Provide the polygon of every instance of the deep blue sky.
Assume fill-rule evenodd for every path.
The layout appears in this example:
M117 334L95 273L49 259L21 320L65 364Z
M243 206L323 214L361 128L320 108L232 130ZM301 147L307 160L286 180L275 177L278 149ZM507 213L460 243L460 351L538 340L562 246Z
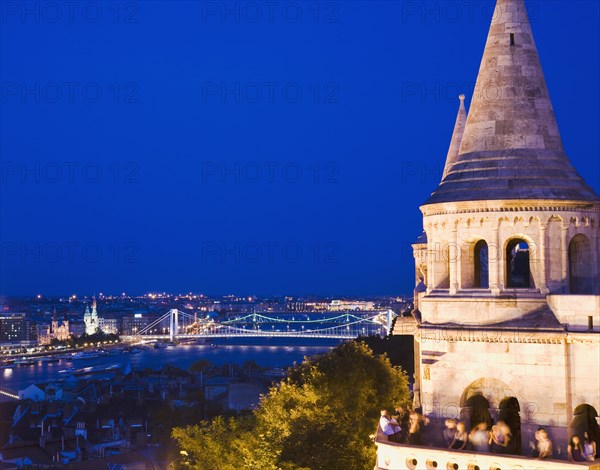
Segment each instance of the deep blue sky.
M0 147L2 161L0 294L139 293L154 291L267 294L392 294L412 291L413 267L410 245L422 230L419 206L438 185L461 92L471 96L492 13L491 2L398 1L378 2L273 2L272 11L262 2L122 2L117 12L113 2L100 2L100 11L84 1L70 11L67 2L28 2L31 11L23 13L21 2L2 1L0 23L1 84ZM564 143L573 164L595 190L600 193L599 82L599 1L527 1L538 47ZM231 10L224 17L223 3Z

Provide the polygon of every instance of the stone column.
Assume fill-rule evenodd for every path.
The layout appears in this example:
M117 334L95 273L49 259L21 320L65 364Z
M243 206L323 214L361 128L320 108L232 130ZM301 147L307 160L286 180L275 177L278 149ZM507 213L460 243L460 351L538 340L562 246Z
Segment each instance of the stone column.
M570 289L569 276L569 267L568 262L569 258L568 247L568 230L569 226L562 224L561 227L561 275L563 282L563 292L568 293Z
M549 289L547 284L546 261L546 230L547 226L543 224L540 224L539 229L539 244L538 251L537 255L539 263L540 290L541 294L545 295L549 293Z
M566 416L566 426L570 425L573 419L573 405L572 386L571 347L572 339L568 333L564 339L564 363L565 377L565 394Z
M414 389L413 407L422 407L421 398L421 386L422 382L421 371L421 365L420 342L420 333L418 330L413 337L414 347Z
M459 252L457 244L457 228L456 223L453 223L453 226L451 230L451 240L449 248L449 294L454 295L457 293L459 284L458 281L458 272L457 267Z
M426 254L427 258L427 280L426 278L427 286L427 295L433 290L435 273L434 272L434 261L437 255L434 249L434 242L431 238L430 234L428 232L427 237L428 242Z
M488 253L488 263L489 283L489 287L493 295L499 295L501 290L500 285L501 276L500 271L502 263L500 261L502 254L502 249L500 245L499 228L499 220L497 226L493 228L491 242Z
M596 295L600 293L598 290L598 286L600 286L600 236L598 228L593 225L590 228L590 238L592 253L593 284L593 288L592 293Z

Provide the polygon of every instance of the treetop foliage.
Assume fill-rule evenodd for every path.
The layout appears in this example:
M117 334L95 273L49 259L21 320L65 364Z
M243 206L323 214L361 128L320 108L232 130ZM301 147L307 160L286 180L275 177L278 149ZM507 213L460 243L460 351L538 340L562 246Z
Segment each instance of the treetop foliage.
M198 469L232 470L241 468L250 470L357 469L372 468L375 460L375 447L369 436L376 431L380 409L410 404L407 375L397 367L393 367L385 356L374 354L366 344L359 342L347 342L324 354L309 358L291 370L288 378L271 388L252 415L226 420L221 417L198 425L173 429L173 436L187 456L181 465Z

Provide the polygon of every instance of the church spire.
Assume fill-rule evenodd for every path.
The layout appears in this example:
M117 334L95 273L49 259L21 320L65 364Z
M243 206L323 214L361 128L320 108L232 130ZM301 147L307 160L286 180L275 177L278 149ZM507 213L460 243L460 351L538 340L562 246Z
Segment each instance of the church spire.
M453 164L456 162L459 152L460 147L467 118L467 114L464 103L465 95L461 94L459 97L460 103L457 115L449 149L447 154L446 161L442 177L442 181L445 178Z
M91 335L95 334L98 330L98 323L99 323L97 311L97 306L95 294L92 299L92 305L91 312L86 305L86 310L84 315L84 319L86 334Z
M558 127L523 0L497 0L458 153L454 158L454 136L448 155L443 181L425 204L466 201L513 200L557 200L580 201L599 203L600 199L575 170L564 151Z

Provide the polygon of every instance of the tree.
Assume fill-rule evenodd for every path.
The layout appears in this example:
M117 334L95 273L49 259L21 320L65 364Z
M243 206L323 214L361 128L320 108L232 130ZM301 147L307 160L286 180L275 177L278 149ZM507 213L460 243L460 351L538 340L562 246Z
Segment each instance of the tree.
M278 444L282 460L313 469L328 468L363 469L371 466L375 458L375 450L369 437L375 430L380 409L400 404L408 405L410 401L407 376L399 369L392 367L386 356L377 356L363 343L347 342L327 353L305 361L291 372L288 380L281 386L272 390L262 403L257 415L259 426L271 434L270 439Z
M257 423L253 415L226 419L221 416L214 418L210 423L205 421L197 425L173 429L172 435L184 452L184 466L199 469L224 470L238 470L239 468L259 470L276 470L272 458L269 454L270 450L262 438L252 433Z
M364 343L347 342L327 353L309 359L292 369L288 378L272 388L251 416L226 421L221 418L196 426L173 430L173 436L192 459L194 467L199 469L212 468L219 469L242 468L255 470L286 469L363 469L372 466L375 459L375 448L369 437L375 430L380 409L397 405L408 405L410 401L407 377L403 371L391 365L387 357L375 355Z

